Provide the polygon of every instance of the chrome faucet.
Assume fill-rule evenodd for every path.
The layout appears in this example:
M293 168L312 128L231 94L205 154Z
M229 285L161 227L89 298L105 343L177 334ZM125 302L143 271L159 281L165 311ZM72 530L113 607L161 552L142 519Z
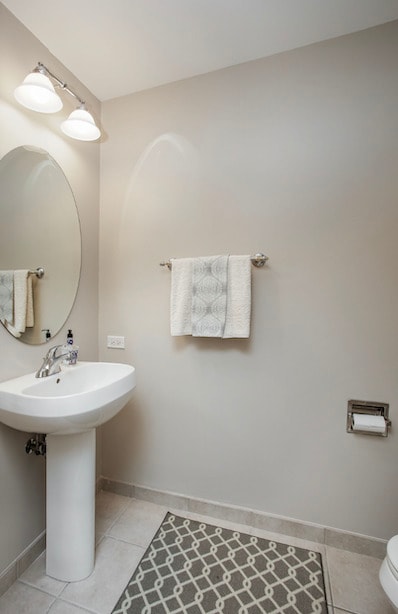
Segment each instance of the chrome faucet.
M43 360L43 363L35 375L36 378L40 378L50 376L57 373L61 372L61 362L66 358L70 357L70 351L57 355L58 350L64 346L58 345L49 349L46 355Z

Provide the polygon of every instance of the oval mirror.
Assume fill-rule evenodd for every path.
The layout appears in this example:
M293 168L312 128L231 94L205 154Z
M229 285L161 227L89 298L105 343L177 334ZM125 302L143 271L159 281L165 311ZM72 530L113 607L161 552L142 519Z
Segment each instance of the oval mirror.
M13 336L28 344L45 343L62 328L72 308L76 295L80 277L81 261L81 233L77 208L71 188L61 168L51 156L44 150L29 146L21 146L7 153L0 162L0 321Z

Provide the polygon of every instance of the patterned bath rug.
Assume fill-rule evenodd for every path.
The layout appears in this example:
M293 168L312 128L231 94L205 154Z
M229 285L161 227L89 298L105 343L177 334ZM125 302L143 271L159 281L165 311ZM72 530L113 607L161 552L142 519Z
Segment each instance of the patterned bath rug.
M168 513L126 588L111 614L323 614L327 614L321 555L312 551L283 544L181 517Z

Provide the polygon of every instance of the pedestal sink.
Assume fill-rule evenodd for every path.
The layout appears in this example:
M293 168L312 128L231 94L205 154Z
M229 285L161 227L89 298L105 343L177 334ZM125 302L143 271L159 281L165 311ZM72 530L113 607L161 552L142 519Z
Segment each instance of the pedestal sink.
M95 537L95 428L115 416L125 405L132 395L135 384L135 368L129 365L116 363L79 362L75 365L62 367L61 372L38 380L33 373L0 383L0 421L15 429L27 432L47 434L47 495L46 499L47 527L46 573L56 579L69 582L81 580L90 575L94 567Z

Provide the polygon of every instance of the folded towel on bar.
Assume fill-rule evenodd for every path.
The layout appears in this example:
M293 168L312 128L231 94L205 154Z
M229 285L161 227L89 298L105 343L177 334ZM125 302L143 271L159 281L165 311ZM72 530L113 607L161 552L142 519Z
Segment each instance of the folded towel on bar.
M189 335L196 336L226 338L248 338L250 333L251 297L251 260L249 255L245 256L219 256L200 258L172 259L172 272L170 310L171 336Z
M223 337L226 322L227 300L227 286L228 256L214 256L210 257L205 257L195 258L193 264L192 287L192 336L199 337Z
M193 258L172 259L171 280L170 319L171 329L171 336L192 335L192 290Z
M248 338L250 334L251 308L251 255L230 255L228 263L228 286L227 297L226 320L223 338Z
M3 324L6 322L12 322L13 318L14 302L14 271L0 271L0 319Z
M16 270L14 273L14 312L12 321L6 323L6 327L13 336L20 337L27 327L34 327L34 321L33 298L32 280L28 270Z

